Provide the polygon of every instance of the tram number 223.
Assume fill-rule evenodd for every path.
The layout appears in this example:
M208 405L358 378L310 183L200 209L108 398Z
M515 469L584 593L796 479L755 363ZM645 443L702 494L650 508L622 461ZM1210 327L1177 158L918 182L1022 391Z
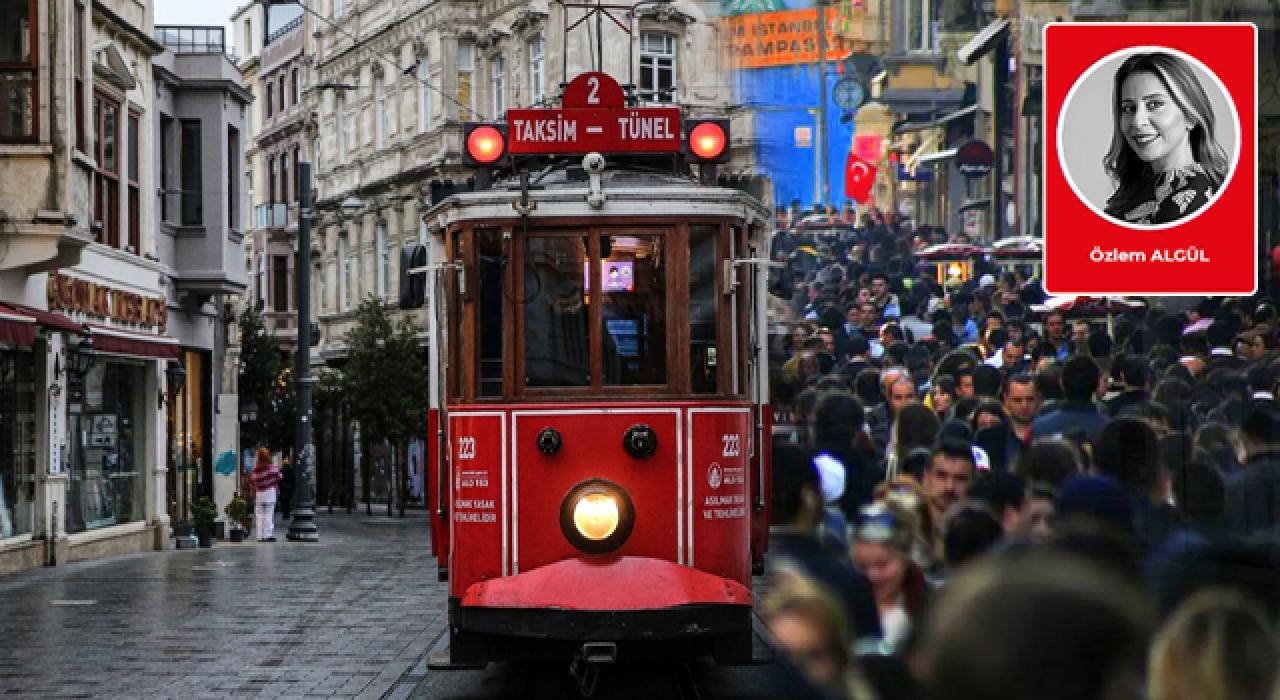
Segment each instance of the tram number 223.
M722 436L723 451L722 449L722 456L727 457L736 457L740 455L741 446L740 443L740 435L736 434L726 434Z
M470 460L475 459L476 453L476 440L474 436L460 436L458 439L458 460Z

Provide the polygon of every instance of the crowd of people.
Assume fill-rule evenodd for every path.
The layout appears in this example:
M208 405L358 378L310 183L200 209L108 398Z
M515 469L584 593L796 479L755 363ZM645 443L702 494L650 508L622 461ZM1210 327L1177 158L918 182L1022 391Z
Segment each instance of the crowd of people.
M777 334L770 393L775 412L769 580L759 605L785 667L796 674L788 696L848 699L1028 700L1280 700L1276 619L1280 609L1280 409L1277 405L1280 352L1277 308L1264 298L1195 299L1184 309L1145 303L1103 320L1044 310L1037 279L979 264L971 278L946 286L912 252L945 234L870 218L854 231L828 237L779 233L773 253L789 265L772 278L773 316L787 331Z

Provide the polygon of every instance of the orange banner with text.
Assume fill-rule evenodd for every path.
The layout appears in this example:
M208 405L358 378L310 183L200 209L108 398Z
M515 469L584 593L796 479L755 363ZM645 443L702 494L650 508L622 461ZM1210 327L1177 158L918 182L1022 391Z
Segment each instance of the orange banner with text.
M753 68L818 62L819 57L818 36L819 21L816 8L790 11L738 15L723 19L730 56L738 68ZM825 39L828 60L837 60L838 41L834 29L838 22L838 11L832 8L827 12Z

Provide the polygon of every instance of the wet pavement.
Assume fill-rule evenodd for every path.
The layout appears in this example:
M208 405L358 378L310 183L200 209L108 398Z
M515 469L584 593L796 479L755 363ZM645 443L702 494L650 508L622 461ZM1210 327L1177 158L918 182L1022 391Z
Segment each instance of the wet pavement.
M418 510L404 519L323 513L318 516L319 544L292 543L282 539L288 525L277 520L277 543L217 543L215 548L144 553L28 571L0 578L0 695L37 698L390 698L575 698L580 696L565 664L540 665L493 664L484 671L428 671L427 653L445 645L446 584L437 581L434 559L429 555L428 514ZM621 663L601 672L595 698L761 698L763 668L718 669L707 663L644 666Z

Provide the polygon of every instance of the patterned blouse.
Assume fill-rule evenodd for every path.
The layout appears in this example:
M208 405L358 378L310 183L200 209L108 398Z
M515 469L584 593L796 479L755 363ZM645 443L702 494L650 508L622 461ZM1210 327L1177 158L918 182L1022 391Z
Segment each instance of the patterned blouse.
M1147 180L1132 201L1142 202L1126 210L1121 218L1136 225L1157 225L1176 221L1188 216L1207 204L1214 194L1212 183L1201 164L1193 163L1188 166L1163 172Z

